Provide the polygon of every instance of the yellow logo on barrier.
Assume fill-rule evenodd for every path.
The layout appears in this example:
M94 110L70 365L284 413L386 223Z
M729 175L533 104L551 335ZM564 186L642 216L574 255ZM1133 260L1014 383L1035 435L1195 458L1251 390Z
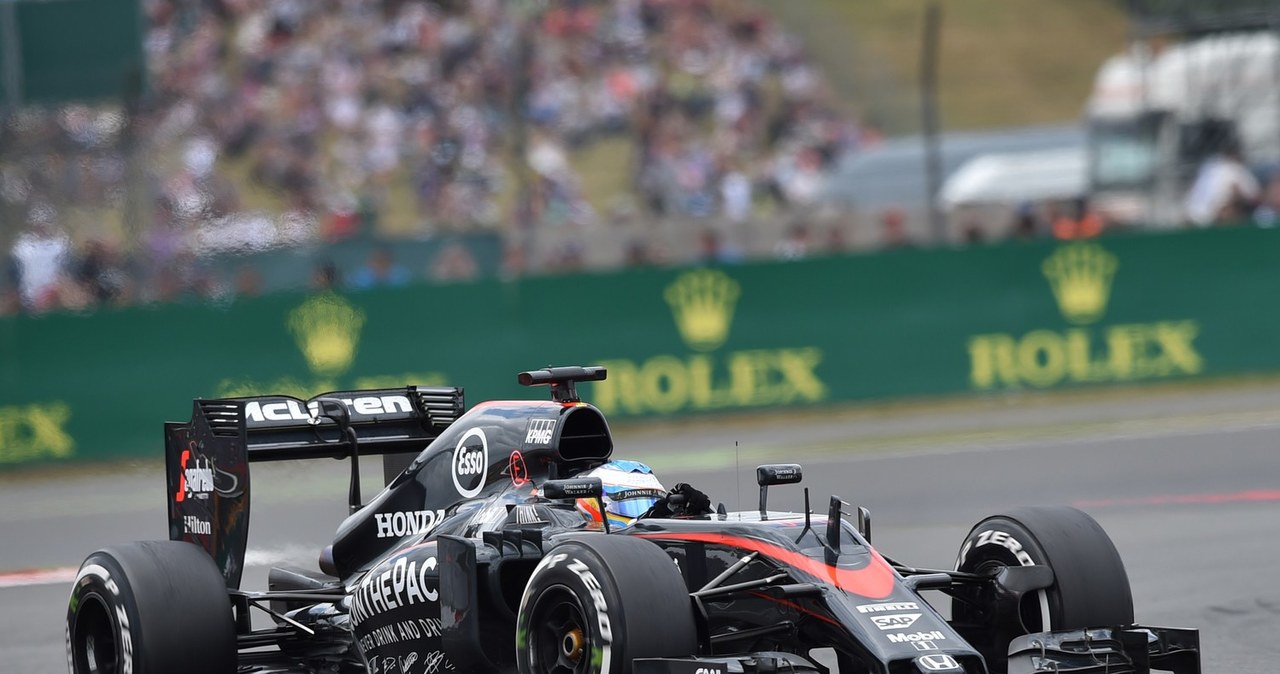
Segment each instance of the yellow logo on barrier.
M313 373L323 376L333 376L341 374L348 370L357 352L360 334L365 321L364 313L336 294L326 293L311 298L291 312L288 319L288 326Z
M638 414L753 407L822 401L829 392L816 371L824 356L818 347L798 347L740 350L722 354L713 353L728 341L737 303L742 293L740 284L722 270L698 269L682 273L663 290L662 297L669 306L680 337L693 354L654 354L638 362L627 359L607 359L598 361L609 370L609 378L594 385L592 402L608 413L619 412Z
M426 386L447 385L447 378L442 372L426 372L391 374L367 374L342 381L338 379L350 370L358 351L361 335L367 321L365 312L335 293L325 293L310 298L289 312L285 322L315 379L308 381L286 376L267 382L238 379L225 379L219 383L217 395L231 397L282 394L306 398L321 393L342 389L398 388L411 384Z
M739 284L722 271L709 269L700 269L684 273L665 289L664 298L671 307L677 327L685 343L692 349L706 352L719 348L727 339L736 303L741 293Z
M1200 332L1200 323L1189 319L1095 326L1107 310L1114 278L1119 265L1117 257L1095 242L1064 244L1040 265L1063 319L1077 326L1064 330L1034 329L1021 336L1003 333L978 334L969 339L970 385L976 389L1032 387L1046 388L1066 383L1117 382L1198 374L1204 370L1204 362L1194 343Z
M66 426L71 417L71 409L66 403L60 402L0 407L0 463L15 463L44 458L67 458L74 454L75 443Z
M1043 262L1042 271L1048 280L1063 317L1070 322L1079 325L1093 323L1102 317L1106 310L1113 278L1118 266L1116 257L1095 243L1081 242L1062 246Z

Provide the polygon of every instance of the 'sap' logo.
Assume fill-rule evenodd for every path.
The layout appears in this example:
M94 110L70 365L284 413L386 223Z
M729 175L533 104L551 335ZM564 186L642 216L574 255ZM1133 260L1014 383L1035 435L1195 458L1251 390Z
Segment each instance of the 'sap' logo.
M881 630L887 630L904 629L912 626L920 616L922 614L916 613L909 613L905 614L896 614L880 616L873 616L870 620Z

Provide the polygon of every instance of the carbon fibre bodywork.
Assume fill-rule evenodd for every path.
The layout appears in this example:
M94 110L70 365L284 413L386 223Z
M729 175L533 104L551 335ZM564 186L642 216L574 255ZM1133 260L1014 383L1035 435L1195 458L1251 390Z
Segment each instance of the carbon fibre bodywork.
M425 674L516 671L517 616L529 577L559 544L586 536L628 536L659 546L680 571L690 602L671 611L692 611L698 635L696 653L628 663L634 674L769 674L781 670L827 673L833 663L842 674L922 672L988 672L983 653L921 595L921 590L981 586L995 602L1013 602L1054 582L1046 567L1009 568L990 576L917 569L887 559L871 546L869 517L862 511L855 524L843 519L838 498L825 513L776 513L761 509L674 519L641 519L631 526L607 532L567 502L549 499L543 490L610 460L614 442L601 411L577 399L572 382L605 376L601 368L554 368L521 375L524 383L552 385L553 401L486 401L463 413L462 389L387 389L326 394L308 402L279 396L195 402L191 423L166 425L170 539L191 542L208 551L222 573L235 613L241 673ZM249 513L250 461L407 453L412 459L367 504L361 500L353 461L352 511L320 558L320 569L273 568L267 591L240 590ZM1104 624L1093 631L1046 632L1012 641L1009 671L1145 672L1159 666L1183 674L1199 672L1196 632ZM769 475L776 485L799 481L799 467L782 467ZM271 614L273 627L254 630L249 614L258 608ZM830 652L834 663L810 657L813 651Z

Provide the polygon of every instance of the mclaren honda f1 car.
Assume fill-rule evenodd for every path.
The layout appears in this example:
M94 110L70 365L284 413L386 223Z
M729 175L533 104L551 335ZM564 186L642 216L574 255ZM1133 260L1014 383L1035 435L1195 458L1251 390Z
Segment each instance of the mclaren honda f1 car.
M536 674L865 674L1015 672L1199 672L1198 631L1135 625L1127 574L1110 539L1090 516L1068 507L1031 507L985 518L962 541L955 570L913 568L872 548L870 514L833 496L824 510L789 513L768 510L768 488L801 482L800 465L759 466L759 509L745 512L688 508L676 487L665 498L663 516L639 517L625 526L586 516L578 504L602 499L602 480L584 475L612 458L613 439L602 412L578 398L575 383L605 378L600 367L557 367L520 373L520 384L550 386L552 400L483 402L465 411L462 389L447 386L332 392L307 401L283 396L195 400L191 422L165 424L169 540L127 543L95 551L82 563L71 591L65 631L71 673L161 674L302 673L435 674L473 672ZM252 462L319 458L351 458L350 512L314 569L272 568L266 591L240 589L248 531ZM389 467L385 488L366 503L361 499L358 456L381 454ZM938 590L950 609L926 602L924 590Z

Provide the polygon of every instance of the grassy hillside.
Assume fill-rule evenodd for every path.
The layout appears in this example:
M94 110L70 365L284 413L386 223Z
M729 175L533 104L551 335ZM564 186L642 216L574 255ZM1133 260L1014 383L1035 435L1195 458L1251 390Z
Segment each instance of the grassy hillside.
M984 128L1068 121L1079 117L1096 68L1110 55L1123 48L1127 25L1122 3L1111 0L941 0L942 18L939 79L941 120L945 130ZM920 124L918 89L924 14L929 0L759 0L763 6L803 40L814 58L821 64L839 100L890 134L918 131Z

